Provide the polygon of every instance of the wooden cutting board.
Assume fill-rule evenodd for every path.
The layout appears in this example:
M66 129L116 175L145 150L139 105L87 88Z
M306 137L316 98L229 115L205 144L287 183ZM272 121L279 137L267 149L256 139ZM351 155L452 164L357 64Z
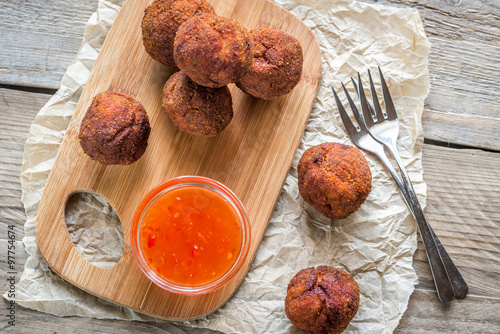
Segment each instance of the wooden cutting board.
M282 8L265 0L210 0L218 15L238 20L245 28L274 27L286 31L300 40L304 53L303 77L290 95L270 101L259 100L243 93L232 84L230 88L233 97L234 117L230 125L218 136L211 138L191 136L176 129L161 109L161 93L163 84L174 70L153 61L143 49L140 25L144 10L152 0L128 0L122 8L106 39L77 106L47 181L37 214L36 235L39 249L52 270L72 284L96 296L146 314L172 320L192 319L214 311L230 298L243 280L255 256L306 125L319 84L321 69L320 49L313 33L297 18ZM153 187L166 180L179 175L202 175L216 179L232 189L245 205L251 224L251 245L248 258L242 269L227 285L212 293L194 297L180 296L165 291L152 284L140 270L134 259L129 242L133 214L140 201ZM140 160L128 166L105 166L93 161L84 154L78 142L79 125L94 95L109 89L128 93L143 104L148 113L152 129L146 152ZM86 261L75 248L67 231L64 216L67 200L74 192L94 192L107 200L117 213L122 224L125 237L125 247L122 257L115 266L105 269L99 268Z

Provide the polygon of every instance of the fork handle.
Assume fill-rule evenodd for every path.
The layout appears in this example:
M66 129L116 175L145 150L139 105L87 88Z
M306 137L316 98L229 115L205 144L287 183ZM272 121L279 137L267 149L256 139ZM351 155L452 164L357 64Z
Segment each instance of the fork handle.
M438 249L437 244L434 238L435 234L431 230L429 225L426 221L417 199L416 196L412 196L401 180L396 171L383 151L383 146L380 147L381 152L376 152L377 155L386 166L401 192L405 201L410 208L410 211L414 216L417 222L418 227L428 259L435 284L438 297L442 302L451 302L454 298L454 293L451 280L449 280L444 263L441 258Z
M407 203L408 207L416 220L418 215L423 219L428 226L433 238L446 271L448 277L453 287L455 297L460 298L464 298L468 292L468 286L463 278L461 274L446 250L430 225L426 221L421 207L413 187L411 180L410 180L397 151L395 153L396 148L390 145L386 145L389 149L396 160L405 187L409 195L411 204Z

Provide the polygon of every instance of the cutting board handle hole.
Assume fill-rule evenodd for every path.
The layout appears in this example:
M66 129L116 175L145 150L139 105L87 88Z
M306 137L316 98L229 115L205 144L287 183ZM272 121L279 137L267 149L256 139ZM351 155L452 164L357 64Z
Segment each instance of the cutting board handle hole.
M122 225L117 214L110 204L104 199L96 194L85 192L76 192L70 196L65 208L65 214L66 228L75 247L85 260L100 268L109 268L115 265L120 259L122 255L124 247L124 235Z

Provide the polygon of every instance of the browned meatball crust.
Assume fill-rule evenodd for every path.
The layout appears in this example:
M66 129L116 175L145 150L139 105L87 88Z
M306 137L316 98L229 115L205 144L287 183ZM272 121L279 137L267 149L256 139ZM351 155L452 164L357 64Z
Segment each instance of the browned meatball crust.
M368 196L371 190L371 172L365 157L356 147L336 143L323 143L312 147L305 151L298 164L298 183L300 193L304 200L311 205L320 213L329 218L341 219L346 217L358 209Z
M278 29L264 28L254 30L251 34L254 51L254 56L252 66L250 70L237 84L240 89L253 96L261 99L270 100L280 96L288 94L299 82L302 74L303 56L301 45L297 39L285 32Z
M301 270L293 277L288 286L285 302L285 308L286 314L290 321L297 327L307 333L316 334L335 334L342 333L356 314L359 307L360 295L360 291L358 285L349 273L329 266L320 266L316 268L312 267Z
M103 164L108 165L122 164L123 165L129 164L139 159L146 150L147 144L151 129L147 114L142 104L126 94L112 91L107 91L99 94L94 97L91 104L83 118L81 124L79 136L80 144L86 154Z
M237 82L244 74L248 72L252 63L252 44L249 32L236 21L213 15L200 15L192 18L181 25L178 30L174 42L174 57L176 65L195 82L200 85L214 88Z
M165 112L174 124L182 131L195 135L214 136L221 132L231 121L233 116L232 99L230 92L227 86L216 88L201 86L192 81L184 72L180 71L171 76L164 85L162 99L162 105Z
M147 53L154 59L163 64L170 66L176 66L174 60L173 54L174 46L174 40L178 27L187 20L194 16L206 13L215 14L214 10L210 4L204 0L154 0L151 5L146 8L142 21L142 28L143 44Z

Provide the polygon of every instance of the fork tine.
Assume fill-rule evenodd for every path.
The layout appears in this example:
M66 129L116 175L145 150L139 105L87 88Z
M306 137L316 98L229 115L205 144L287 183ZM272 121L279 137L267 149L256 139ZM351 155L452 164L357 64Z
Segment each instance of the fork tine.
M371 74L369 70L368 69L368 74L369 78L371 95L372 95L373 104L375 111L377 121L381 122L385 118L382 112L375 88L373 82Z
M368 131L365 124L363 119L360 114L355 104L349 94L343 83L341 83L351 109L360 129L364 132L368 132Z
M378 67L383 93L384 103L385 101L386 112L389 120L395 119L397 118L397 114L394 105L389 91L385 80L384 78L380 67Z
M358 131L354 125L353 124L347 113L339 99L338 96L332 86L332 89L340 116L349 135L352 137L356 135Z
M357 82L353 79L355 78L351 77L351 81L353 85L355 88L356 92L358 95L359 97L359 90L358 92Z
M358 85L356 81L357 80L353 80L355 79L351 77L351 81L355 88L356 92L358 96L359 99L359 94ZM368 107L372 116L372 119L376 115L371 105L368 102Z
M359 72L358 73L358 95L360 100L361 106L361 110L363 114L365 123L367 127L371 127L374 123L373 117L368 104L361 80L361 78Z

